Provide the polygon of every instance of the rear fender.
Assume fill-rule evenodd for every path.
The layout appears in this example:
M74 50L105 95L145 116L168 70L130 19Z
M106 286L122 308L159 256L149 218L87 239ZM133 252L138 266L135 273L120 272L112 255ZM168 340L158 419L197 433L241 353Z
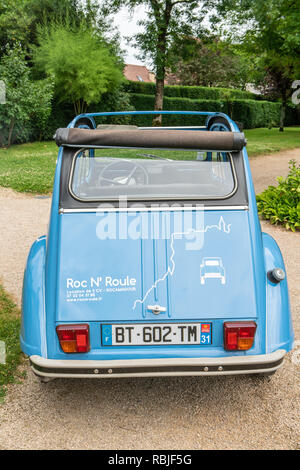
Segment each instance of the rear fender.
M284 349L289 352L293 347L294 337L290 307L287 279L277 284L272 283L268 278L267 273L275 268L281 268L286 272L282 254L275 240L269 234L262 233L266 271L266 338L267 354L279 349Z
M45 294L44 283L46 243L46 235L36 240L33 244L30 250L24 274L23 284L22 303L21 333L20 336L21 348L24 353L30 356L37 353L43 357L47 357L46 348L45 321Z

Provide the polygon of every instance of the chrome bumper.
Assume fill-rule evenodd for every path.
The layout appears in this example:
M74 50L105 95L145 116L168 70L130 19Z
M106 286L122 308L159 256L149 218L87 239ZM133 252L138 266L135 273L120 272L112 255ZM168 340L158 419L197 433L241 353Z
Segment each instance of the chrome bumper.
M111 360L60 360L46 359L36 355L30 357L31 368L35 374L42 377L57 378L94 378L145 377L168 376L203 376L263 373L276 371L282 365L286 351L284 350L279 350L270 354L263 355L222 357L216 358L175 358L153 359Z

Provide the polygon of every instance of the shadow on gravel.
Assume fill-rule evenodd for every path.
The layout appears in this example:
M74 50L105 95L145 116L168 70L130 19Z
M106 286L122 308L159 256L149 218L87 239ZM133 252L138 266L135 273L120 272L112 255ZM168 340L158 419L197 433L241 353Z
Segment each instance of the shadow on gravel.
M202 408L207 413L214 415L217 409L230 414L232 410L241 410L249 406L249 399L254 398L258 406L259 399L264 397L265 393L272 395L272 391L276 386L276 376L270 377L248 376L244 375L232 377L176 377L154 378L110 379L94 379L89 380L81 379L73 379L69 380L57 379L47 384L40 384L41 392L48 405L57 409L64 407L73 406L74 403L80 404L81 412L85 413L90 409L101 408L104 418L107 411L110 420L121 412L127 413L133 410L136 419L138 414L142 417L149 419L154 419L166 414L173 418L174 409L181 410L181 418L183 418L182 413L187 417Z

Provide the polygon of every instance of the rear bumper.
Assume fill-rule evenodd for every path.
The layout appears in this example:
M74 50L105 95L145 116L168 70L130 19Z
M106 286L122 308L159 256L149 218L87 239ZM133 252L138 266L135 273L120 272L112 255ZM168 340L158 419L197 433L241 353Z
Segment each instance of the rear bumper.
M181 376L202 376L248 374L272 372L277 370L282 365L286 351L284 350L279 350L270 354L251 356L239 356L212 358L177 358L155 359L143 359L99 361L89 360L60 360L46 359L36 355L30 357L31 368L35 374L42 377L57 378L97 378L130 377Z

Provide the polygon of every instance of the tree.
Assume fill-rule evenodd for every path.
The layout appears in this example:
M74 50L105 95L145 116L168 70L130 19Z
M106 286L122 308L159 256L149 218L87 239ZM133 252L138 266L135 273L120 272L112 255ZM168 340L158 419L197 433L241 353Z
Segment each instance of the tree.
M144 31L135 35L131 40L136 47L140 49L143 60L147 59L151 62L156 74L156 81L155 102L154 109L158 111L163 109L164 84L166 71L169 65L169 54L170 46L176 37L184 35L189 36L194 36L194 31L202 22L208 11L209 6L213 4L213 0L204 0L200 1L196 0L107 0L102 8L107 14L116 12L119 8L124 6L132 10L139 5L144 5L148 18L138 23L144 27ZM161 115L154 119L153 125L161 125Z
M72 24L75 28L79 28L84 24L86 28L94 29L95 34L102 36L105 32L110 31L111 26L101 14L99 2L98 0L27 0L27 9L30 13L32 20L30 26L30 44L38 44L39 28L53 23Z
M119 87L124 79L122 72L123 65L121 59L112 53L113 47L102 38L96 36L93 30L84 25L74 29L72 25L54 24L40 29L38 37L39 46L34 48L33 56L35 65L38 70L45 73L49 77L53 77L55 84L55 94L62 103L68 101L73 103L76 114L85 112L89 104L99 102L102 95Z
M280 125L279 131L284 132L284 127L285 119L288 102L292 95L293 91L292 85L294 80L294 68L293 64L288 57L270 57L266 54L254 59L255 68L252 76L253 82L257 89L267 98L271 100L281 100Z
M218 5L223 14L228 14L230 18L230 25L239 27L231 32L232 37L240 39L247 51L256 56L254 79L257 85L272 93L275 97L279 95L282 105L280 124L280 131L284 131L284 122L287 103L292 94L292 81L297 78L300 71L300 42L299 33L300 11L300 0L266 0L262 2L258 0L220 0ZM241 36L241 22L246 32Z
M0 6L0 55L5 53L6 47L20 46L29 54L31 45L38 43L38 32L40 27L48 24L60 22L67 22L72 23L75 27L79 27L83 22L89 27L103 32L109 29L108 25L100 16L98 0L5 0Z
M7 48L19 44L26 42L27 32L31 21L31 17L25 7L27 0L6 0L0 3L0 56L6 52Z
M201 38L178 38L176 42L171 47L170 54L174 56L173 63L170 68L172 74L168 74L168 84L178 84L190 86L225 87L231 87L244 89L248 81L250 65L248 57L243 54L240 48L222 40L217 36L208 34Z
M42 130L51 111L51 103L53 92L53 84L50 79L32 82L30 75L30 70L25 61L24 54L18 47L7 50L0 63L0 80L3 80L6 90L6 102L0 105L0 146L10 146L13 141L17 141L21 139L25 140L29 139L31 122L34 121Z
M288 53L299 57L300 53L300 37L299 33L300 13L300 0L282 0L281 9L281 14L277 15L278 27L278 31L282 39L283 39L282 50ZM297 73L299 73L300 71L299 67Z

